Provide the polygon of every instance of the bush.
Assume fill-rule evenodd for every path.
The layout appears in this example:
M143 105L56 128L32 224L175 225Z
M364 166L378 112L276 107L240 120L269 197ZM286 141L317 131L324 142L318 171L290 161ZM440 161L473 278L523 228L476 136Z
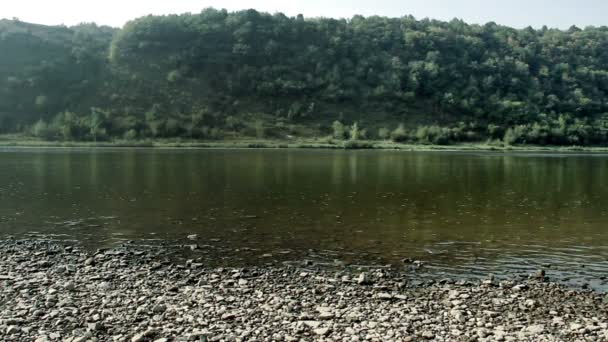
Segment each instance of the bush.
M391 134L389 129L384 127L378 129L378 137L381 139L385 140L389 139Z
M343 148L346 149L370 149L374 148L373 144L372 144L368 142L363 142L355 140L350 140L345 142L344 141Z
M178 70L174 70L170 72L169 72L167 76L167 81L170 83L175 83L181 80L182 76L180 71Z
M523 136L524 138L526 129L524 125L519 125L512 128L508 128L503 138L504 143L508 145L512 145L518 143L524 142Z
M498 139L504 137L505 131L504 133L504 129L500 126L493 124L489 123L487 127L487 132L490 138L494 139Z
M439 145L443 145L448 144L451 140L451 130L448 128L442 128L438 126L432 125L434 126L419 126L416 131L416 138L418 142L425 143L430 143Z
M357 141L355 140L359 140L360 136L360 132L357 121L352 126L350 132L350 140Z
M138 134L136 133L138 132L133 129L131 129L124 133L123 138L126 140L132 141L137 139Z
M404 142L408 140L408 135L406 130L403 124L400 124L391 134L391 139L395 142Z
M264 124L262 121L258 120L254 123L255 136L259 139L263 139L265 136L265 129Z
M334 121L332 125L333 133L333 137L336 139L342 140L345 139L346 135L346 130L343 124L339 121Z
M42 119L41 119L32 126L31 130L31 134L36 137L46 140L55 140L59 137L60 130L54 123L48 124Z

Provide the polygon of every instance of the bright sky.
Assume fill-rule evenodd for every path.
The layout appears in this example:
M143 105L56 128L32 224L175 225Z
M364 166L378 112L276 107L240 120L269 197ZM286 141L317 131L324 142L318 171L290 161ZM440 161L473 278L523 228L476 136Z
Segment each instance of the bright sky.
M374 0L212 0L52 0L0 0L0 17L9 18L16 17L23 21L44 24L62 24L71 25L83 22L90 22L119 27L129 20L148 14L197 13L206 7L225 8L231 11L252 8L271 13L282 12L289 16L294 16L301 13L306 17L351 17L356 14L398 17L411 14L419 19L427 17L436 19L447 20L457 17L471 23L485 23L491 20L501 24L522 28L527 26L540 27L544 25L566 29L572 25L583 27L590 25L598 26L607 25L608 1L604 0Z

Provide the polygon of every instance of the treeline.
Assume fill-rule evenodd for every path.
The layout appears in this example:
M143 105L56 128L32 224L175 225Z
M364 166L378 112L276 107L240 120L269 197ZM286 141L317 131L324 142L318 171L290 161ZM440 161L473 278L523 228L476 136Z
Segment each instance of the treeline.
M143 17L130 22L120 30L92 25L69 27L47 27L5 20L0 23L0 132L20 131L48 139L85 140L178 137L197 139L222 139L243 136L271 138L326 136L344 140L387 139L405 142L443 144L459 142L494 140L512 144L594 145L608 143L608 27L558 29L515 29L494 24L470 25L458 20L447 22L425 19L356 16L350 19L310 19L249 11L231 12L209 8L198 14Z

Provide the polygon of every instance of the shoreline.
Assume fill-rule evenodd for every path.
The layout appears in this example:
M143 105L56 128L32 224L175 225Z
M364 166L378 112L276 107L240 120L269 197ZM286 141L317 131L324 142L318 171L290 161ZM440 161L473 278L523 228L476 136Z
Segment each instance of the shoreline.
M163 149L312 149L335 150L380 150L432 152L483 152L506 153L523 153L608 154L608 146L551 146L521 145L507 146L478 143L469 143L446 145L405 144L388 141L363 140L352 143L348 141L339 141L329 144L326 139L305 139L283 140L248 139L211 141L193 141L174 139L168 139L133 141L119 140L108 142L49 141L0 136L0 148L140 148Z
M532 340L537 341L608 340L608 302L605 294L586 290L574 290L558 284L536 280L493 280L475 281L451 280L416 282L410 274L383 269L349 271L324 269L307 264L300 266L264 266L241 268L206 268L204 258L172 263L165 255L132 246L90 252L71 243L40 240L0 241L0 340L63 341L81 342L86 340L139 342L144 341L252 340L370 340L503 341Z

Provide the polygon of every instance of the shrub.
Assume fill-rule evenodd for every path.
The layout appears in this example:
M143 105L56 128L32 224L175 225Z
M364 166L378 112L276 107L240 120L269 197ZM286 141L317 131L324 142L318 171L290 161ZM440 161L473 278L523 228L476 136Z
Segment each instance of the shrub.
M357 141L355 140L359 140L360 136L360 132L357 121L352 126L350 132L350 140Z
M378 129L378 137L381 139L385 140L389 139L391 134L389 129L384 127Z
M137 138L137 131L133 130L135 129L131 129L124 133L123 138L126 140L130 140L130 141L138 139Z
M508 128L503 138L504 143L508 145L512 145L514 144L523 142L523 138L525 134L525 126L521 125L519 125L512 128Z
M346 131L344 125L339 121L334 121L332 125L333 133L333 137L337 139L341 140L345 139L346 135Z
M350 140L345 142L344 141L343 148L346 149L370 149L374 148L373 144L372 144L368 142L363 142L355 140Z
M391 139L396 142L403 142L408 140L408 135L406 130L403 124L400 124L391 134Z
M500 126L490 123L487 127L487 132L489 136L493 139L497 139L503 137L505 133L503 128Z

